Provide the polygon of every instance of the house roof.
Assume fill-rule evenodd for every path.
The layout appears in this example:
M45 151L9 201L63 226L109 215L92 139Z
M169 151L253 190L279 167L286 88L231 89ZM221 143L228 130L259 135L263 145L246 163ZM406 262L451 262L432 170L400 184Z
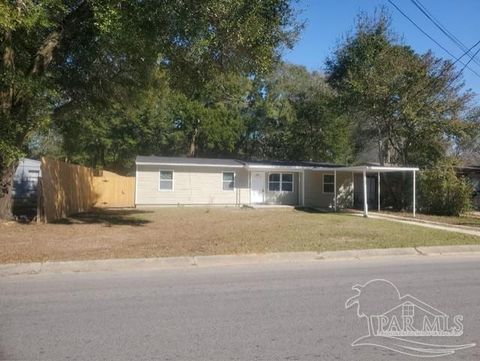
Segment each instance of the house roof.
M209 158L183 157L138 156L136 156L136 165L196 166L205 167L248 168L246 169L266 170L270 169L283 170L290 170L294 171L307 169L320 171L325 170L353 171L380 172L411 171L418 170L416 167L405 167L383 166L369 165L347 166L329 163L305 161L283 161L261 160L243 160L231 159Z
M291 161L259 160L248 160L242 162L248 167L253 168L257 166L264 166L295 167L324 167L331 168L342 167L342 165L338 165L330 163L315 162L309 161Z
M136 164L151 165L169 165L194 166L233 167L240 168L244 167L244 164L236 160L232 159L206 158L178 157L171 157L149 156L136 156Z

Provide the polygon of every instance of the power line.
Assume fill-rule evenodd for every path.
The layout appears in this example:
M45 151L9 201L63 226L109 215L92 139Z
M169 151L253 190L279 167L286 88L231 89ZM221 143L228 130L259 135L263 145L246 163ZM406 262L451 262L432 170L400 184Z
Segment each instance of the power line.
M454 61L450 63L444 68L442 70L439 74L428 81L427 85L416 91L412 98L414 98L430 86L433 86L435 82L441 79L443 75L453 67L456 63L460 61L460 59L466 55L471 51L478 45L480 44L480 40L479 40L462 54L461 56L457 57ZM443 87L442 87L440 91L443 91L446 87L450 86L453 82L459 78L465 68L472 60L476 56L480 50L480 49L472 56L469 55L470 57L469 61L464 66L456 76L451 80Z
M441 93L451 85L457 80L468 65L480 52L480 46L475 53L471 57L469 54L470 58L454 78L447 82L437 93ZM428 103L423 103L421 107L417 110L417 113L424 109L426 105L430 106L432 103L433 105L433 100ZM462 56L462 57L469 52L477 45L480 43L480 39L476 44L466 51ZM442 70L442 74L441 74L437 77L436 78L437 80L442 76L443 72ZM446 111L450 110L452 108L447 108ZM419 94L419 92L417 92L415 96ZM449 68L454 64L453 62ZM425 88L421 89L424 90Z
M393 6L410 22L420 31L437 45L447 53L453 58L457 57L447 49L431 36L426 32L418 25L391 0L387 1ZM474 70L467 66L468 69L473 73L480 78L480 74L478 73ZM460 61L461 64L465 66L466 64Z
M478 55L480 51L480 46L479 49L472 55L468 61L462 68L456 76L450 83L452 83L454 81L461 75L465 68L467 68L468 64ZM478 41L475 45L479 43L480 43L480 41Z
M463 51L466 51L467 47L464 43L460 40L439 21L421 2L420 0L410 0L429 20L445 35ZM474 57L473 61L478 65L480 65L480 61Z
M469 62L470 64L470 61L475 60L475 57L478 52L476 53L472 56L469 54L479 43L480 45L480 41L479 39L476 43L469 48L464 51L461 56L458 57L449 65L448 70L454 65L458 62L460 62L461 57L462 58L466 55L470 56L470 59L467 64L461 62L464 66L464 69L466 64L467 66Z

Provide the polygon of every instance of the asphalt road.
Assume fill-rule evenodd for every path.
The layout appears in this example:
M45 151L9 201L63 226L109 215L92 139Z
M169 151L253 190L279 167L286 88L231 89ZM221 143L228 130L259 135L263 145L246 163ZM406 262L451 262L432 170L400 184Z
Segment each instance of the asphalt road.
M354 340L368 333L366 320L357 317L355 308L345 309L345 301L355 293L350 287L377 278L388 279L396 285L402 294L408 293L449 315L463 314L464 335L459 337L438 337L430 339L432 343L460 344L477 343L475 347L458 351L442 360L480 360L480 257L460 256L456 257L424 257L353 261L321 261L309 263L219 267L178 270L61 274L46 274L0 278L0 359L11 360L301 360L413 360L418 359L375 346L350 346ZM389 292L378 291L364 297L362 307L375 309L389 304Z

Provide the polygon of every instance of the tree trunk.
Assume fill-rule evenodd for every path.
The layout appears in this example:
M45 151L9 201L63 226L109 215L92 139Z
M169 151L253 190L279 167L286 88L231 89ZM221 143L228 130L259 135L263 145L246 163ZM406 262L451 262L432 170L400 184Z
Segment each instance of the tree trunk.
M12 192L13 180L15 172L18 162L16 162L8 167L0 164L0 219L12 219L13 217L12 209L13 201Z
M379 139L377 143L378 145L378 158L379 164L380 166L384 166L384 154L383 143L381 139Z
M198 134L198 127L196 127L192 135L189 147L188 157L195 157L196 155L197 146L196 142Z

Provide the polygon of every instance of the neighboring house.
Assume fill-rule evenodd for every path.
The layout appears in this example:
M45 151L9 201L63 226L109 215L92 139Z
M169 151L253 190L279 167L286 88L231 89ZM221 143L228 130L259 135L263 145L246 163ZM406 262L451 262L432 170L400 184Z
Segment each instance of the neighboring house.
M14 176L13 189L13 211L16 216L32 216L36 215L37 197L37 190L39 177L41 176L41 170L40 168L41 162L33 159L24 158L20 160Z
M473 195L473 205L476 210L480 210L480 166L465 166L463 167L456 167L457 174L463 176L467 177L471 182L473 186L475 191Z
M139 156L136 159L136 181L135 202L137 206L189 205L289 205L324 208L350 208L361 202L366 215L369 209L380 205L379 190L377 180L381 172L416 172L418 168L383 167L377 166L344 166L324 163L308 162L256 161L246 161L231 159L218 159L174 157ZM365 179L367 186L362 187Z

